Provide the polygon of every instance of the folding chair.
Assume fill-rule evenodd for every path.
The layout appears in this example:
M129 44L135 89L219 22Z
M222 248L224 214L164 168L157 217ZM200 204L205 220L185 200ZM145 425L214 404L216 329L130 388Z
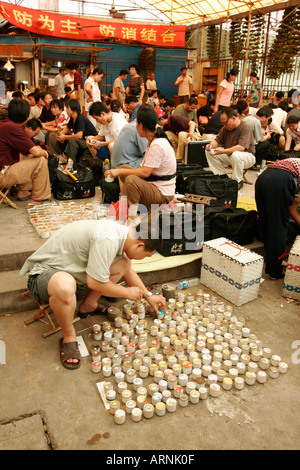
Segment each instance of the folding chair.
M49 303L44 303L35 298L35 299L39 306L39 309L35 315L31 318L25 321L25 325L28 325L32 323L45 317L46 321L44 322L47 323L51 327L48 331L42 334L42 337L45 338L61 330L61 327L55 325L50 316L52 312L53 313ZM21 294L22 297L25 297L32 296L31 292L29 290ZM80 320L80 317L76 317L75 319L74 317L73 323L74 323Z
M7 195L9 194L10 188L10 187L6 188L0 188L0 205L3 203L7 204L14 208L15 209L17 209L17 205L10 200Z

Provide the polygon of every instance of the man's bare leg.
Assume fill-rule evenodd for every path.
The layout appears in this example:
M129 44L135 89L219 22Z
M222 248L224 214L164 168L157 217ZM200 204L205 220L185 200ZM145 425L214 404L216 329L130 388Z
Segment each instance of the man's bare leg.
M110 274L110 282L117 283L131 268L131 261L127 258L123 257L123 258L117 261L111 265ZM89 290L86 296L79 306L79 312L84 314L86 313L93 312L97 307L99 298L103 295L102 293L97 291Z
M59 325L62 329L64 343L68 343L76 341L76 334L73 322L76 305L76 283L74 277L65 272L61 271L55 273L50 279L48 284L49 304L56 319ZM68 362L78 363L78 360L71 358Z

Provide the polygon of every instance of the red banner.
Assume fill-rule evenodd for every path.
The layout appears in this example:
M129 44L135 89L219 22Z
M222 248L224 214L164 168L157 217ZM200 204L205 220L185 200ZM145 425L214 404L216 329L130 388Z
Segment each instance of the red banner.
M30 9L6 3L0 2L0 14L10 23L33 33L69 39L74 39L82 41L90 41L101 40L111 38L116 38L128 41L136 41L155 46L160 46L185 47L185 37L186 27L182 25L178 26L140 24L121 22L117 22L99 19L95 20L86 19L81 17L63 15Z

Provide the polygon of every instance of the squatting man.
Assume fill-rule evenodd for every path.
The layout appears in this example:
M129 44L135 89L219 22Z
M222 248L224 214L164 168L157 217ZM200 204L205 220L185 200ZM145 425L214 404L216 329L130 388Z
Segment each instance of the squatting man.
M157 314L159 306L165 307L165 298L160 295L153 295L147 289L138 275L131 266L131 259L141 260L152 255L161 249L162 239L159 228L153 228L151 223L143 222L136 226L125 226L111 219L96 220L79 221L67 225L61 229L41 247L27 259L21 270L22 275L29 273L28 282L28 287L35 298L49 303L58 323L62 330L63 337L60 341L60 357L62 365L68 369L77 369L80 365L80 356L73 321L76 305L76 294L77 286L87 286L89 290L86 296L79 306L78 311L79 316L84 318L90 315L100 315L107 312L107 307L97 302L102 295L109 297L120 297L134 301L146 298L149 304ZM118 284L122 277L128 287Z

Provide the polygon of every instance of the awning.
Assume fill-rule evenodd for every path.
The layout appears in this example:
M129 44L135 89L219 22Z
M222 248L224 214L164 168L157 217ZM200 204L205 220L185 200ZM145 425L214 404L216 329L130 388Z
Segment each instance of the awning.
M190 0L144 0L150 5L158 10L168 18L170 22L174 22L176 24L184 24L186 25L200 22L203 20L228 20L233 16L243 13L247 13L252 5L252 11L259 10L269 6L282 5L282 9L288 7L290 2L284 2L281 0L264 0L252 1L238 0L234 1L226 0L198 0L194 1Z

